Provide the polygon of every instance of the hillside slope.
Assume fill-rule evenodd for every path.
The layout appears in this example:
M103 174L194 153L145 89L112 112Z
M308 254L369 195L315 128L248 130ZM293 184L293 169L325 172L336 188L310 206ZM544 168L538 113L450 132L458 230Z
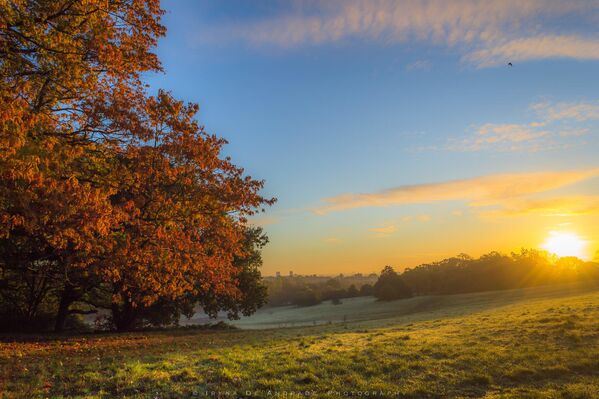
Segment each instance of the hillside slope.
M599 290L570 288L559 291L550 290L499 292L447 298L438 297L432 308L414 309L409 314L309 327L260 330L206 331L185 330L115 335L93 335L37 341L0 343L1 384L3 397L140 397L165 398L205 396L214 390L232 397L273 397L275 392L286 393L310 390L312 397L339 397L347 393L376 392L376 397L525 397L586 398L599 397Z

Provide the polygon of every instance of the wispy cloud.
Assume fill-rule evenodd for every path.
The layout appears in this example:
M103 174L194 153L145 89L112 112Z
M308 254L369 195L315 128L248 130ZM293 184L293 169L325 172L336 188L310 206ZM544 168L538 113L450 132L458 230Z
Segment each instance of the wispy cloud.
M396 232L398 228L395 224L388 224L390 225L385 225L377 227L371 228L369 230L370 232L375 233L376 236L380 238L389 236L390 235Z
M539 139L548 135L547 130L539 130L538 127L532 124L528 125L516 124L492 124L490 123L477 127L473 135L460 139L450 139L448 145L448 149L452 150L467 151L476 151L491 147L501 147L505 149L516 149L520 143L528 143L538 141Z
M572 128L570 129L565 129L561 130L558 132L559 136L564 137L579 137L584 136L590 133L590 129L586 128Z
M412 223L417 222L424 223L428 222L432 219L430 215L426 214L419 214L417 215L410 215L404 216L398 220L393 220L387 221L383 223L376 227L370 228L369 231L379 238L383 238L392 235L397 232L400 226L408 223Z
M322 239L323 242L329 244L338 244L342 242L342 240L341 239L337 237L332 236L330 237L326 237Z
M556 35L554 31L555 22L567 15L577 15L579 28L584 22L593 27L592 15L597 3L593 0L564 1L544 0L509 0L495 1L457 0L449 2L445 0L330 0L324 1L298 0L281 12L265 18L246 20L213 28L211 32L202 32L202 37L218 40L229 38L244 40L256 45L273 45L283 47L291 47L303 45L317 45L353 39L377 40L385 43L424 42L456 48L464 54L464 60L479 67L485 67L505 63L507 59L519 61L557 57L564 57L580 59L599 59L599 39L595 36L581 36L579 32Z
M504 202L499 209L482 210L478 213L480 216L492 218L531 215L531 214L545 216L558 217L587 215L599 212L599 196L568 196L566 197L540 198L532 199L528 198L520 199L513 199Z
M592 102L561 102L553 104L549 102L544 102L532 104L531 108L537 112L544 120L549 121L574 120L579 122L589 120L595 120L599 119L599 100Z
M535 112L536 120L523 124L506 123L502 124L488 123L475 127L471 133L459 138L450 138L445 148L454 151L476 151L483 150L506 151L535 151L566 148L581 142L571 140L592 133L591 129L578 125L582 122L599 119L599 101L594 102L560 103L553 103L545 102L532 104L530 108Z
M402 217L401 221L404 222L410 222L414 221L423 222L427 222L431 220L432 219L430 215L426 214L420 214L418 215L410 215Z
M422 70L427 71L431 69L432 65L430 61L426 60L418 60L416 61L411 63L406 66L406 70L409 71L413 71Z
M564 36L558 35L542 35L537 37L520 38L504 42L500 41L495 43L491 43L483 48L473 51L463 57L464 60L481 68L501 65L505 65L507 61L514 63L531 60L537 60L551 58L570 58L582 60L599 60L599 40L596 38L591 38L569 35Z
M472 206L486 206L500 204L507 200L549 191L579 182L599 175L599 168L592 169L554 172L544 172L490 175L480 177L429 184L405 185L377 192L367 193L349 193L323 199L324 204L313 211L317 214L325 214L330 212L367 207L377 207L408 204L427 203L446 201L463 201Z

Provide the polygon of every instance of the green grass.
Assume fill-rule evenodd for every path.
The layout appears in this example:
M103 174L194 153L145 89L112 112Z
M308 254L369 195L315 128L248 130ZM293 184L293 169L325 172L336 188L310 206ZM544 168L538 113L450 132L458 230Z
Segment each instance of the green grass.
M599 290L587 287L566 286L440 297L419 298L382 304L363 299L336 306L323 304L310 316L310 308L269 310L239 323L256 328L279 323L325 323L317 326L257 330L203 331L186 330L110 335L92 335L22 342L0 342L0 391L3 397L78 397L101 398L124 397L154 398L209 397L216 390L224 397L297 397L289 394L309 391L312 397L346 397L353 392L364 398L367 390L371 397L599 398ZM337 323L350 308L355 311L346 323ZM328 324L333 313L339 316Z

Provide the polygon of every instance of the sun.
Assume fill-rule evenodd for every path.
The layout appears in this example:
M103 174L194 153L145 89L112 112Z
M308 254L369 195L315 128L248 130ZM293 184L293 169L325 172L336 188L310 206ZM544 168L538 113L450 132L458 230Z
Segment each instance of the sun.
M574 256L582 259L586 258L586 251L587 241L584 240L575 233L565 232L551 231L545 242L540 246L544 249L560 257L570 256Z

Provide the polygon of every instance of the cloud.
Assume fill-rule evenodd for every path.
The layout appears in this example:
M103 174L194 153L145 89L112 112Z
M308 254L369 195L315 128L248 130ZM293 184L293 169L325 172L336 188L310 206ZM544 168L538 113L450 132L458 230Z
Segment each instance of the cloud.
M548 102L536 103L531 105L531 109L535 110L544 120L549 121L575 120L580 122L590 120L595 120L599 119L599 100L592 102L578 102L574 103L570 102L562 102L554 104Z
M465 201L471 206L484 206L500 204L506 200L548 191L576 183L599 175L599 167L594 169L553 172L544 172L491 175L467 179L428 184L406 185L371 193L349 193L323 199L324 204L313 211L317 214L325 214L330 212L367 207L375 207L448 201Z
M411 63L406 66L406 70L409 71L423 70L426 71L430 70L432 66L431 62L426 60L418 60L416 61Z
M504 202L500 209L482 210L478 215L490 218L531 215L531 214L554 217L575 216L599 213L599 196L570 196L568 197L561 197L534 199L512 199Z
M567 148L577 144L581 144L579 140L571 140L593 133L588 127L575 126L587 120L599 119L599 101L585 102L569 103L563 102L554 104L547 102L532 104L529 108L535 112L538 120L522 124L514 124L506 123L502 124L488 123L475 127L473 132L461 138L450 138L445 148L451 151L475 151L492 149L498 151L535 151Z
M549 0L505 0L499 1L455 0L450 2L445 0L329 0L325 1L299 0L292 3L283 3L283 9L264 17L224 24L202 32L201 38L221 41L225 38L243 40L256 45L272 45L286 48L305 45L319 45L353 39L375 40L385 43L422 42L456 48L465 53L464 60L480 67L505 64L507 57L514 61L555 57L565 57L581 59L598 59L598 41L597 37L585 37L576 32L570 35L557 35L553 33L555 25L567 15L577 16L577 30L586 23L594 33L593 11L596 6L595 0L583 0L564 2Z
M322 241L329 244L338 244L342 242L342 240L337 237L326 237L325 239L324 237Z
M525 143L534 142L543 137L547 136L548 132L544 130L539 130L537 126L532 124L527 125L519 124L496 124L488 123L476 128L474 135L460 140L451 139L447 149L453 150L466 151L476 151L487 148L492 147L496 148L502 146L506 149L514 149L514 143Z
M382 238L382 237L386 237L396 232L397 230L397 226L392 224L371 228L370 227L369 231L376 234L376 236Z
M519 142L532 140L543 136L545 132L539 132L532 129L531 127L517 124L485 124L480 127L477 132L479 136L483 137L486 142L499 142L504 141Z
M503 43L492 44L484 48L471 52L463 57L464 60L480 68L505 65L508 61L514 63L531 60L535 60L551 58L571 58L581 60L599 60L599 41L595 38L588 38L576 36L544 35L542 36L524 38L520 38Z
M564 137L579 137L587 135L590 133L590 129L586 128L573 128L571 129L567 129L561 130L558 132L559 136Z
M371 233L375 233L375 236L381 238L391 235L396 232L401 224L405 224L413 222L419 222L424 223L428 222L432 219L430 215L426 214L419 214L417 215L411 215L403 216L400 220L396 220L388 221L376 227L368 229Z
M426 214L420 214L418 215L411 215L405 216L401 218L401 221L406 223L409 222L413 221L426 222L430 221L432 219L430 215Z
M417 220L421 222L427 222L431 220L432 219L430 215L422 214L417 216Z

